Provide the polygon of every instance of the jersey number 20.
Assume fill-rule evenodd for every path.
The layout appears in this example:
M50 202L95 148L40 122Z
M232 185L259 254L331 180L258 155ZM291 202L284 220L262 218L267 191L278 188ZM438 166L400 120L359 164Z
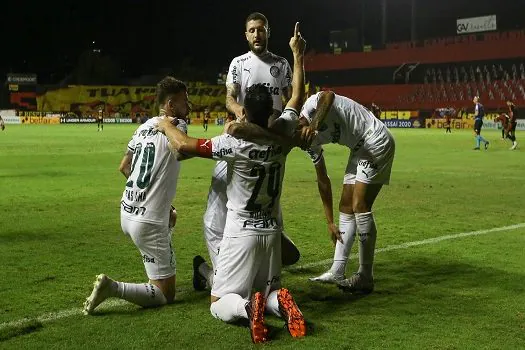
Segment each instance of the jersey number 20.
M141 143L137 144L134 153L129 180L126 184L126 187L133 187L134 181L135 171L138 160L142 153L142 158L140 164L138 177L137 175L136 180L137 187L141 189L145 189L149 185L151 178L151 174L154 163L155 157L155 145L149 141L144 148L144 150Z
M250 176L259 176L254 187L253 192L246 205L245 210L252 212L259 211L261 210L261 204L257 203L256 202L258 196L265 179L266 175L266 168L261 165L256 165L251 169ZM269 170L269 175L267 187L266 191L268 196L272 198L272 201L270 205L270 209L274 205L276 199L279 194L280 182L280 173L281 163L275 162L270 165Z

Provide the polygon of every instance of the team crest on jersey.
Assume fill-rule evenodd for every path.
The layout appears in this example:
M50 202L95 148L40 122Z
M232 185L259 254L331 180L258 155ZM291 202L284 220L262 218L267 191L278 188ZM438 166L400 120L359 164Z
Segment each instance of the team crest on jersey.
M276 66L274 65L270 67L270 74L274 77L276 78L277 77L280 75L280 69Z

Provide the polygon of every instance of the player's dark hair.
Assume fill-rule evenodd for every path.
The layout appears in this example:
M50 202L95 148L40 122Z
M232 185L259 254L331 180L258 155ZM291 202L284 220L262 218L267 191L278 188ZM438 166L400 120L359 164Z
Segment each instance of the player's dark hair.
M157 104L160 106L165 103L169 96L177 94L182 91L187 91L186 85L181 81L171 76L167 76L161 80L157 85L156 92L156 96Z
M268 128L268 119L273 113L273 99L267 87L262 84L254 84L247 89L244 101L244 106L246 113L246 117L249 122L256 124L264 128Z
M261 13L257 12L253 12L246 18L245 25L250 21L255 20L259 20L263 21L265 26L269 28L269 24L267 19L266 16Z

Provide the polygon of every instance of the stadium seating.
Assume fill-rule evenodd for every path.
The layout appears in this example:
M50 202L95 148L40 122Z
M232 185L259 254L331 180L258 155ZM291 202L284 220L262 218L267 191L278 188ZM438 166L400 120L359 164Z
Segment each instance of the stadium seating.
M310 81L366 104L376 103L387 109L395 108L434 109L448 105L463 108L472 106L472 96L479 95L486 107L493 109L503 108L506 99L512 99L519 105L525 104L525 30L512 32L490 33L432 40L416 43L401 43L388 45L386 49L377 51L345 53L339 55L325 54L310 55L306 62L306 68Z

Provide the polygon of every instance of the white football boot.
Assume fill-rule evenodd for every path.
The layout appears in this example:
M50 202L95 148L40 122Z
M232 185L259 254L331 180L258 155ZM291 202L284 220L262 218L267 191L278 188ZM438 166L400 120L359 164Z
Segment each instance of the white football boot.
M345 279L345 275L337 275L331 272L332 271L328 271L316 277L313 277L309 278L310 281L331 284L337 284Z
M104 274L101 274L96 277L93 290L90 296L85 300L83 311L84 315L88 315L92 313L96 307L106 299L114 295L113 286L114 281Z

